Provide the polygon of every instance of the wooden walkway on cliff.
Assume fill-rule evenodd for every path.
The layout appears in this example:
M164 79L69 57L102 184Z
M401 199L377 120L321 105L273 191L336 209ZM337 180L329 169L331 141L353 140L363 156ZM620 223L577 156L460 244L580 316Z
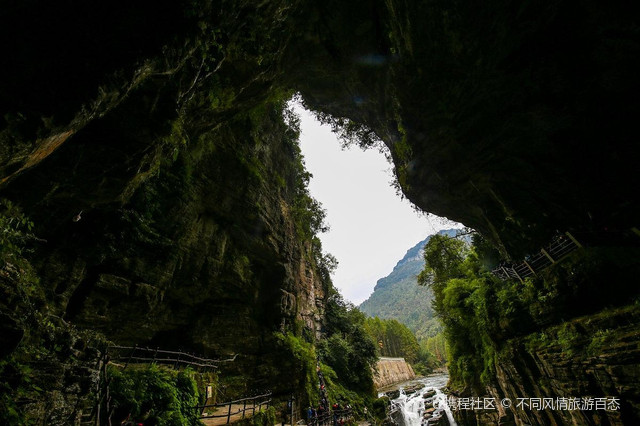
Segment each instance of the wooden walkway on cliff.
M526 257L522 262L512 265L502 265L492 271L494 275L503 280L517 279L523 282L525 278L536 275L539 272L564 258L569 254L582 246L568 231L566 234L557 237L546 247L541 249L540 252Z
M108 374L107 366L110 364L125 369L131 364L160 364L170 368L176 369L180 367L195 367L199 370L217 369L219 364L236 360L237 354L228 359L210 359L181 351L164 350L158 347L154 348L135 346L110 345L104 351L98 361L99 379L96 383L95 393L96 397L95 403L91 410L80 419L80 425L93 425L112 424L113 408L111 404L110 387L111 379ZM210 424L226 424L224 423L206 423ZM225 402L224 406L231 404Z
M108 347L107 352L108 356L111 361L119 360L125 362L124 368L133 363L156 364L161 364L173 367L184 366L196 367L200 369L217 369L219 364L225 362L231 362L235 360L237 354L228 359L219 360L209 359L192 354L180 351L172 351L136 346L125 346L113 345Z
M584 243L588 242L592 245L600 245L609 242L625 242L630 240L629 236L634 235L640 238L640 231L636 228L631 228L631 232L627 233L622 233L604 232L600 233L592 232L579 234L578 238L570 232L556 236L550 244L542 249L537 253L525 257L523 261L510 265L502 265L492 270L493 274L504 281L511 279L517 279L523 282L528 277L537 275L539 272L560 261L576 250L583 247Z
M252 397L216 404L207 404L195 407L193 408L199 412L201 420L205 425L209 426L229 424L233 422L254 416L255 414L267 409L271 404L271 391L264 394Z

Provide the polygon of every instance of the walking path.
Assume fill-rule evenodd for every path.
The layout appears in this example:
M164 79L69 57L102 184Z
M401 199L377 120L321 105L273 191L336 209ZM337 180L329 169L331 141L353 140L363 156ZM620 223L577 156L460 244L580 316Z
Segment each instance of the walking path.
M212 415L219 415L224 417L208 418L202 418L201 420L206 426L225 425L242 419L242 418L250 418L258 412L261 411L265 411L267 407L263 406L261 410L259 407L255 407L255 412L251 407L247 407L244 416L243 415L244 404L231 404L230 407L231 407L230 411L231 415L229 417L229 405L208 413Z

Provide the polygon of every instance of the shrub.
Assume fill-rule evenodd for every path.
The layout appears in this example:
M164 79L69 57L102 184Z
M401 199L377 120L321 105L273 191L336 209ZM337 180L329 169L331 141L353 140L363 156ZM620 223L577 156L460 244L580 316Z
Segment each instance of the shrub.
M193 408L198 405L199 396L193 371L189 370L177 371L161 368L154 364L147 367L124 370L114 367L109 367L109 375L112 379L110 390L115 411L114 416L115 420L119 421L130 415L132 419L154 421L160 426L181 426L185 425L194 426L201 425L198 414Z

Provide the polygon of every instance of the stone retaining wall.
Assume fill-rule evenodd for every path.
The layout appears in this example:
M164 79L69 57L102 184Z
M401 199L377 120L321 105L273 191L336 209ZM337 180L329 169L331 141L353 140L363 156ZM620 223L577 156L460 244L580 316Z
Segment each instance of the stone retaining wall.
M394 384L414 379L416 376L411 366L402 358L380 358L376 366L377 372L374 373L374 383L377 389L379 389Z

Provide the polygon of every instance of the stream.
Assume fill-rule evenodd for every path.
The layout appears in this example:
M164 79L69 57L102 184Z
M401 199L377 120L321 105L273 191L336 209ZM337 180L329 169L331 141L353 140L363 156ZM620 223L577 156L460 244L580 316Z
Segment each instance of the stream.
M447 396L440 390L445 387L448 381L448 375L445 373L438 373L394 386L399 390L399 395L395 398L391 400L391 411L390 415L394 422L400 426L450 425L457 426L450 409L447 404ZM429 410L432 404L434 409L429 418L424 417L425 411ZM425 399L424 394L434 393L435 390L435 394ZM393 389L389 389L381 393L393 393Z

